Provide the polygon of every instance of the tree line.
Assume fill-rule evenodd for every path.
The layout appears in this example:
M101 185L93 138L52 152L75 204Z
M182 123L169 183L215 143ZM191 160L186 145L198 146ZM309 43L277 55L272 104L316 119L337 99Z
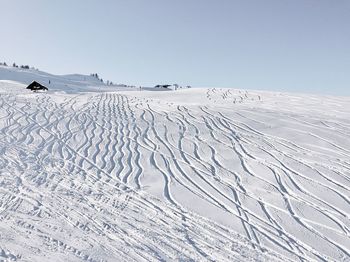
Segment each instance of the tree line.
M18 65L14 62L12 65L12 67L17 68L26 69L28 69L39 70L33 67L31 67L28 65ZM5 62L1 63L3 62L0 62L0 66L7 66L9 65Z
M105 83L103 79L101 78L100 77L97 73L91 73L90 76L94 77L99 80L103 83ZM106 82L107 85L113 85L113 82L108 80Z

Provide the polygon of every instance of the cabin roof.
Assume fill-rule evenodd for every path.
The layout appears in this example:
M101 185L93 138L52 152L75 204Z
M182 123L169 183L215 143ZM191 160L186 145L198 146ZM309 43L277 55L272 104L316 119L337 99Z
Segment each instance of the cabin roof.
M32 83L28 85L26 89L29 89L33 91L40 90L48 90L48 88L42 85L36 81L33 81Z

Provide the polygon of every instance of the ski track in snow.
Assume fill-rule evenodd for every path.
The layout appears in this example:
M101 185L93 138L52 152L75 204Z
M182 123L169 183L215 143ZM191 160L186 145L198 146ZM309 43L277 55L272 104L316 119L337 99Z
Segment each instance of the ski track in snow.
M350 261L350 142L350 119L342 116L335 118L330 111L323 114L309 114L288 108L280 111L273 107L274 96L262 93L213 88L201 90L207 103L195 105L153 98L138 91L72 94L63 99L57 94L44 93L23 95L0 92L0 261L156 261L180 260L185 261L299 261ZM290 103L303 103L292 97Z

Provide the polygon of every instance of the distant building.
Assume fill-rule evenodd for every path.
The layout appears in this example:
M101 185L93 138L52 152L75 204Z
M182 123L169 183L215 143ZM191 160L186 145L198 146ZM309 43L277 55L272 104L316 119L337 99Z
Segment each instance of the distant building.
M34 91L47 91L48 89L48 88L35 81L34 81L25 89L28 89Z
M155 88L167 88L171 87L171 85L156 85Z

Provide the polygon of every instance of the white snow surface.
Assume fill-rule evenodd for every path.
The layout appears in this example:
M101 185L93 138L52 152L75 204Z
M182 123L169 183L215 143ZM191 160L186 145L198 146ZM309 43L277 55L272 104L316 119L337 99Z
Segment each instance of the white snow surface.
M0 261L350 261L350 98L213 88L197 88L165 92L105 86L92 77L79 75L57 76L38 71L0 67ZM34 93L24 88L35 79L49 88L48 92Z

